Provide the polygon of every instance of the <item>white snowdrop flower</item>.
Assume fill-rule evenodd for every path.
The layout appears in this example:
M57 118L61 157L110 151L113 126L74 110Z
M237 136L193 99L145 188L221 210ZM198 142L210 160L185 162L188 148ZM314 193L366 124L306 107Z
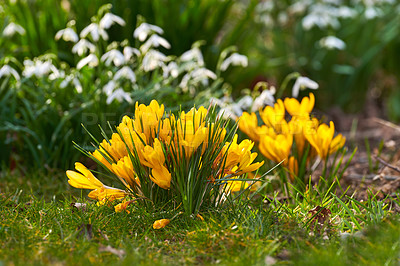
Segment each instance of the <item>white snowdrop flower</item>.
M96 49L95 45L91 43L85 39L82 39L74 45L72 49L72 52L77 54L80 56L81 56L87 52L89 49L90 53L94 53Z
M111 93L111 95L109 95L106 101L107 104L111 104L115 99L119 102L121 102L124 100L128 102L128 103L132 103L133 101L129 93L125 92L123 89L119 88Z
M140 51L137 49L132 47L126 46L125 48L124 46L123 52L123 56L124 54L125 61L129 61L132 57L133 59L133 55L136 55L138 58L140 55Z
M219 109L221 110L218 113L217 117L219 118L221 117L226 120L228 119L232 119L235 120L239 118L235 113L235 112L232 108L232 106L227 106Z
M186 91L188 88L189 83L191 80L191 83L195 84L199 82L201 82L204 86L208 85L208 79L214 79L214 81L217 77L215 73L205 68L198 68L188 73L183 77L179 86L180 87L184 90Z
M304 17L302 21L302 25L305 30L309 30L315 26L317 26L322 29L324 29L330 26L336 29L340 26L340 24L337 18L329 16L330 15L315 13L311 13Z
M137 82L136 81L136 76L132 69L130 67L126 66L124 66L116 72L113 78L115 80L119 80L117 79L124 78L129 80L133 83Z
M25 33L25 29L21 26L13 22L11 22L4 28L3 33L4 36L9 37L13 36L16 32L17 33L21 35L24 35Z
M142 43L150 34L154 33L163 34L164 32L160 27L146 23L142 23L139 27L136 28L133 34L134 38L139 39Z
M73 77L73 75L71 74L69 75L67 75L62 81L59 86L63 89L67 87L68 84L72 81Z
M337 8L337 16L341 18L352 18L356 16L357 15L357 11L346 6L339 6L341 7Z
M280 24L281 25L285 25L289 20L289 18L286 12L280 12L278 16L278 21Z
M171 47L171 46L167 40L163 38L156 34L153 34L140 48L140 50L144 53L150 49L150 48L157 47L161 46L167 49L170 49Z
M118 50L117 49L113 49L102 55L101 60L103 62L108 66L112 63L116 66L120 66L125 63L125 59L123 54Z
M165 66L165 63L168 59L164 54L158 51L154 50L149 50L145 55L142 62L142 67L145 72L153 71L156 68Z
M365 18L369 20L373 19L382 15L382 11L379 9L375 7L371 6L370 6L366 8L365 13Z
M273 10L274 6L274 2L272 1L264 1L257 4L256 9L259 12L271 12Z
M191 76L196 80L207 80L208 78L213 79L215 80L217 77L215 73L208 69L204 68L199 68L191 72Z
M53 65L52 64L51 69L52 73L49 76L49 80L53 80L61 78L65 78L65 72L61 70L61 71Z
M210 102L212 105L216 105L220 107L220 110L217 116L226 119L231 119L229 118L236 120L238 117L232 108L233 100L231 96L224 96L221 100L216 98L212 98L211 97Z
M0 68L0 78L2 78L4 76L13 76L18 82L20 79L20 75L18 73L15 69L8 65L4 65L4 66Z
M253 100L251 96L247 95L246 95L237 102L232 105L232 108L235 114L239 117L242 115L243 111L244 110L248 110L253 104Z
M237 53L233 53L232 55L227 58L222 62L221 67L220 66L221 71L226 71L227 69L230 65L237 66L247 67L248 63L248 58L244 55L239 54Z
M114 80L110 80L106 85L105 84L102 90L104 94L105 93L108 96L110 96L116 87L116 82Z
M308 7L308 6L312 4L312 1L310 0L305 0L301 1L294 1L296 2L292 5L288 7L288 12L291 14L301 14L305 12Z
M33 76L40 77L42 77L49 74L51 70L52 64L50 61L43 61L35 59L35 61L29 60L24 60L24 70L22 74L26 77L29 78Z
M106 31L97 24L96 23L92 23L86 27L81 31L80 36L82 38L84 38L90 34L92 37L93 41L97 42L100 38L100 36L101 36L103 40L108 40L108 35Z
M60 30L58 31L55 36L55 39L58 40L62 38L64 41L68 42L70 41L75 43L78 42L79 38L76 32L71 28L66 28L62 30Z
M204 61L203 56L201 50L197 47L195 47L183 53L180 57L181 61L184 62L188 62L193 61L197 62L199 66L204 66Z
M92 54L89 54L88 56L82 59L78 62L77 67L78 70L82 68L87 65L92 68L97 66L99 62L99 61L96 55Z
M295 83L292 89L292 96L296 98L298 97L300 89L301 90L307 88L312 89L314 90L319 88L319 84L314 81L306 77L301 76L297 78Z
M75 88L78 93L82 93L83 89L81 84L78 78L76 77L74 77L72 81L74 86L75 86Z
M334 49L343 50L346 48L346 45L344 41L334 36L329 36L322 38L319 42L320 46L330 50Z
M111 13L106 13L100 21L99 26L103 29L109 29L112 25L116 23L122 26L125 26L126 24L124 20L120 17Z
M173 61L168 64L168 65L163 67L163 76L164 78L168 78L168 76L170 76L174 78L177 78L179 74L179 68L176 62Z
M270 87L273 89L267 89L262 92L254 101L251 110L253 112L255 112L266 105L273 106L275 102L275 99L273 95L275 94L275 89L274 87Z
M268 14L264 14L256 16L256 22L263 24L265 26L270 27L270 28L274 26L274 19Z

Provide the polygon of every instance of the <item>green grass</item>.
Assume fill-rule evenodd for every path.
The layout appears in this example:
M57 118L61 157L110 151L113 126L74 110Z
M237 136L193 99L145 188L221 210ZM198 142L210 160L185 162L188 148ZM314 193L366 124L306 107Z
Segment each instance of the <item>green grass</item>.
M98 206L93 202L87 200L86 193L68 186L64 173L43 174L31 173L24 176L18 173L2 173L0 186L0 264L72 264L77 265L100 264L136 264L149 265L180 264L265 265L266 258L276 260L277 264L338 265L347 264L390 265L399 264L400 248L400 223L397 215L390 211L388 206L372 197L369 201L360 202L344 197L340 199L330 194L320 195L314 190L310 190L305 194L287 202L280 203L276 200L259 198L250 203L244 201L217 211L205 211L201 213L205 220L179 215L165 228L158 230L153 230L152 225L155 220L163 218L172 218L179 210L158 211L152 213L130 206L131 213L115 213L112 207ZM314 220L320 213L313 213L309 211L319 205L326 206L332 212L329 218L321 225L312 225ZM78 209L70 205L77 202L86 204L85 209ZM350 231L349 225L355 233L340 235L344 230ZM357 229L356 222L361 226L361 231Z

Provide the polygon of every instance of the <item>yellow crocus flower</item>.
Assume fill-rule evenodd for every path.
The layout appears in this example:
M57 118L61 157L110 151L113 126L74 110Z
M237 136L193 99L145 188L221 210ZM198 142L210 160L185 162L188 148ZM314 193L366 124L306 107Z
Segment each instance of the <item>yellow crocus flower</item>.
M261 153L266 157L274 162L279 163L284 160L287 160L289 156L293 142L293 136L290 134L279 134L274 137L267 135L260 138L260 142L259 147Z
M90 192L88 195L90 198L95 199L102 203L109 202L113 201L117 199L121 199L127 196L128 194L123 190L115 188L104 186L105 187L98 188Z
M340 134L339 134L333 139L335 131L334 123L331 121L329 126L326 124L322 124L316 129L311 129L305 136L308 141L316 151L321 158L324 159L330 154L334 152L343 146L345 142L345 138Z
M269 127L276 128L279 124L283 122L285 117L285 108L284 104L281 99L278 99L276 103L275 102L274 106L275 107L267 106L262 110L261 108L259 111L261 117L265 124Z
M158 129L158 125L164 114L164 105L159 105L156 100L152 100L149 106L143 104L139 105L137 101L135 107L135 112L134 129L138 132L144 133L148 141L153 138L154 138Z
M122 178L128 183L130 187L133 187L139 185L138 180L135 176L135 174L133 166L131 159L127 156L125 156L125 157L119 160L116 164L112 164L112 170L115 174L121 178Z
M239 144L237 142L238 135L235 135L231 143L226 143L222 150L222 156L226 156L224 160L225 160L225 172L231 173L235 175L240 175L251 172L256 170L262 166L264 162L259 162L253 163L253 162L257 156L257 153L251 153L251 149L254 147L254 142L246 139Z
M258 142L259 140L259 135L257 131L258 125L258 121L257 117L255 113L250 114L244 111L242 115L239 119L238 125L240 130L250 137L253 141Z
M175 142L175 145L179 145L181 147L177 147L182 151L182 147L185 151L186 158L190 158L194 151L203 143L207 140L209 128L203 126L199 126L196 130L196 125L193 125L193 121L188 121L178 120L176 133L178 138Z
M167 189L171 188L170 187L171 175L167 168L164 166L165 158L164 153L161 142L156 138L154 140L153 147L147 145L142 151L143 159L141 162L144 165L152 169L151 172L150 179L155 183L162 188Z
M71 186L78 188L85 189L93 189L88 196L93 199L102 200L108 200L110 201L115 199L122 198L126 196L126 192L122 190L106 186L101 182L80 162L75 163L75 167L80 173L74 171L68 170L66 173L69 179L68 182Z
M170 219L162 219L155 221L153 224L153 229L159 229L163 228L169 224L170 223Z
M66 171L66 173L69 179L68 182L71 186L78 188L87 189L95 189L99 188L104 187L103 183L98 180L84 165L76 161L75 165L75 169L79 171L80 173L73 171L70 170Z
M287 98L284 100L284 104L287 111L292 117L296 117L300 119L308 119L310 114L314 107L315 102L315 98L313 93L309 93L309 97L304 97L300 104L297 99L293 98Z
M115 212L121 212L126 211L129 215L130 211L126 209L128 208L127 207L133 202L132 200L128 201L124 200L124 201L120 203L115 206L114 205Z
M294 138L296 145L297 153L300 158L303 154L307 139L306 140L305 134L318 127L319 123L319 122L316 118L308 119L298 119L297 117L293 117L289 123L288 122L290 132L294 137Z
M186 113L182 111L180 117L180 121L188 123L190 120L190 123L194 125L194 130L197 131L197 130L200 126L204 125L205 117L207 116L208 110L202 106L198 109L194 108L194 107L187 113Z

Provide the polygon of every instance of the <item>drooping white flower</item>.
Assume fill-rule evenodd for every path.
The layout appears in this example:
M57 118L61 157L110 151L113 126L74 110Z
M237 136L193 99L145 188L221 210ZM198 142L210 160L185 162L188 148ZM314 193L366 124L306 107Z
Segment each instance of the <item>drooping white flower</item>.
M163 38L156 34L153 34L140 48L140 49L142 52L143 53L147 52L150 48L157 47L161 46L167 49L170 49L171 47L171 46L167 40Z
M68 42L70 41L75 43L78 42L79 38L76 32L71 28L65 28L65 29L58 31L55 36L55 39L58 40L62 38L64 41Z
M338 18L338 13L337 9L333 6L321 3L317 3L310 6L310 10L308 14L302 19L302 25L305 30L309 30L315 26L317 26L322 29L329 27L336 29L340 27L340 24Z
M194 61L197 62L200 67L204 66L204 61L203 56L201 50L197 47L195 47L183 53L180 57L181 61L184 62Z
M133 83L137 82L136 81L136 76L132 69L130 67L126 66L124 66L116 72L113 78L115 80L119 80L117 79L124 78L129 80Z
M253 104L253 100L251 96L247 95L242 98L236 103L232 104L232 108L237 116L241 116L243 112L243 110L248 110Z
M382 13L383 13L381 9L380 9L376 7L370 6L366 8L365 13L365 17L367 20L371 20L382 15Z
M4 66L0 68L0 78L2 78L4 76L13 76L18 82L20 79L20 75L18 73L15 69L8 65L4 65Z
M82 68L87 65L92 68L97 66L99 62L99 61L96 55L92 54L89 54L88 56L82 59L78 62L77 67L78 70Z
M301 14L305 12L308 7L308 6L312 4L312 1L310 0L303 0L301 1L295 1L294 4L290 5L287 10L289 14Z
M221 99L212 98L211 103L216 105L220 107L220 110L218 114L218 117L222 117L221 116L225 119L233 119L235 120L241 116L244 110L248 110L253 103L253 100L251 96L248 95L241 98L236 104L233 100L231 96L225 96Z
M110 80L106 85L105 84L102 90L104 94L105 93L108 96L110 96L116 87L116 82L114 80Z
M163 67L163 76L164 78L168 78L170 76L174 78L177 78L179 74L179 69L177 63L173 61L171 61L167 66Z
M118 100L116 101L121 102L124 100L128 102L128 103L132 103L133 101L129 93L125 92L123 89L119 88L115 90L108 96L108 97L106 101L107 104L111 104L114 100Z
M92 37L93 41L97 42L100 38L101 36L103 40L108 40L108 35L106 31L97 24L95 23L91 23L81 31L80 36L82 38L84 38L90 34Z
M306 77L301 76L297 78L295 83L292 89L292 96L296 98L298 97L300 89L301 90L307 88L315 90L319 88L319 87L318 83Z
M101 60L103 62L108 66L112 63L116 66L119 66L125 63L125 59L123 54L118 50L117 49L113 49L102 55Z
M94 53L96 49L95 45L91 43L85 39L81 39L80 41L73 46L72 51L72 52L77 54L80 56L81 56L87 52L89 49L90 53Z
M338 38L334 36L329 36L322 38L319 42L320 46L330 50L334 49L343 50L347 47L346 46L345 42Z
M21 35L24 35L25 33L25 29L21 26L13 22L11 22L4 28L3 33L4 36L9 37L13 36L16 32L17 33Z
M149 50L145 55L142 62L142 67L145 72L147 72L155 70L156 68L165 66L165 63L168 59L164 54L158 51L154 50Z
M125 48L124 46L123 53L124 57L126 62L133 58L133 55L140 56L140 51L137 49L132 47L126 46Z
M356 16L357 15L357 11L356 10L351 8L347 6L339 6L341 7L337 8L337 16L343 18L352 18Z
M51 67L51 72L52 72L49 76L49 80L53 80L61 78L65 78L65 72L63 70L59 70L58 68L53 65Z
M274 95L276 91L274 87L270 87L270 89L266 89L257 97L255 98L251 108L252 113L253 112L255 112L261 108L267 105L272 106L274 105L275 101Z
M109 29L112 25L116 23L122 26L125 26L126 24L124 20L120 17L111 13L106 13L100 21L99 26L104 29Z
M227 69L230 65L237 66L247 67L248 63L248 58L244 55L239 54L237 53L233 53L232 55L227 58L222 62L221 67L220 66L221 71L226 71Z
M59 87L63 89L67 87L67 85L71 82L74 77L74 75L72 74L65 76L61 83L60 83Z
M208 85L208 79L214 79L214 81L217 77L215 73L208 69L204 68L198 68L184 75L179 85L185 92L188 88L189 83L195 84L201 82L204 86Z
M233 102L234 104L232 97L230 96L225 96L221 99L213 98L210 99L210 103L213 105L216 105L221 108L217 116L220 117L222 117L224 119L229 119L231 118L235 120L239 117L237 116L232 108Z
M150 34L154 33L163 34L164 32L160 27L146 23L142 23L139 27L136 28L133 34L134 38L139 39L142 43Z
M76 90L78 93L82 93L83 89L81 84L78 78L75 76L72 81L74 85Z
M53 65L50 61L44 61L37 59L33 60L35 61L30 60L26 59L28 60L24 60L24 69L22 75L28 78L35 76L39 78L45 76L49 74Z

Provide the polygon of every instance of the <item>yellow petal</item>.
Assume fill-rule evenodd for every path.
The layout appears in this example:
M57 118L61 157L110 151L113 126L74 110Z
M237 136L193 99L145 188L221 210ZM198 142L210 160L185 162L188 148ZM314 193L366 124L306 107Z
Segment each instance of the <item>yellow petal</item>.
M162 219L155 221L153 224L153 229L159 229L163 228L169 224L170 222L170 220L168 219Z

